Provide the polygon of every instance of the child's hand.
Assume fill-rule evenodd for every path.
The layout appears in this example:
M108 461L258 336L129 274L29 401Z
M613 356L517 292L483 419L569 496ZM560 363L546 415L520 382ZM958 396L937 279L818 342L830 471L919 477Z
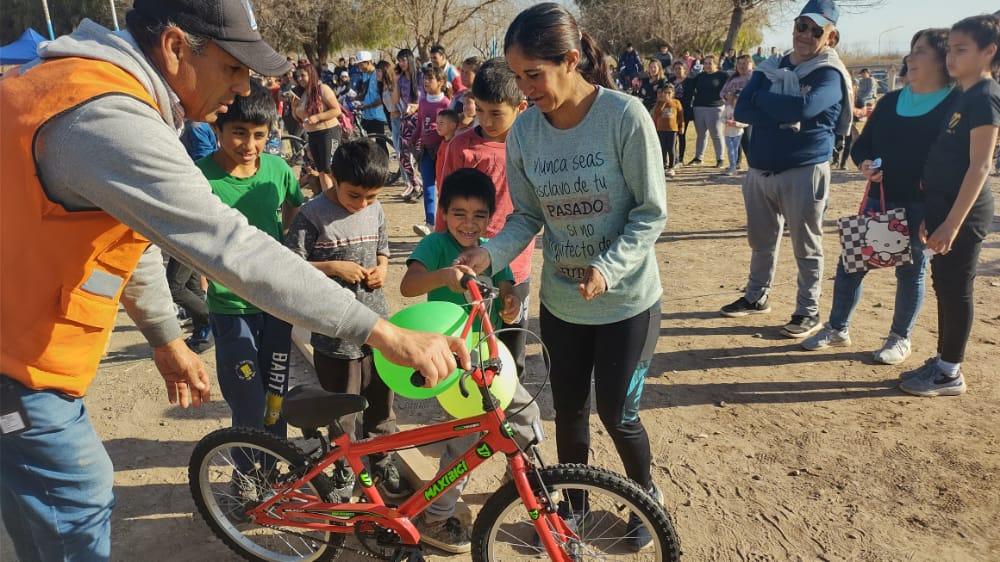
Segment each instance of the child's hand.
M388 272L387 273L388 265L379 265L367 271L366 282L367 289L373 290L381 288L384 286L384 282Z
M509 325L514 324L520 320L522 303L518 296L514 294L506 294L503 298L503 309L500 315L503 322Z
M883 173L881 169L872 168L874 163L872 160L864 160L860 166L860 170L865 177L865 178L874 183L879 183L882 181Z
M444 283L451 291L458 293L464 293L465 288L461 280L467 275L476 276L476 272L468 266L462 265L455 265L441 270Z
M343 261L331 261L329 268L329 276L338 278L349 283L354 284L359 283L366 279L368 272L365 268L358 264L353 262Z
M595 268L591 266L586 270L583 282L579 284L578 289L582 297L587 301L593 300L602 294L607 291L607 286L606 281L601 273Z

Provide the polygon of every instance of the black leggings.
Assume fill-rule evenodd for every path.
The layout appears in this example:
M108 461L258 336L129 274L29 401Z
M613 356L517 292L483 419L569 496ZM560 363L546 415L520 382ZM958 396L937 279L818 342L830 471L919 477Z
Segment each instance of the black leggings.
M963 225L949 253L944 255L936 255L931 261L931 269L934 289L938 303L938 342L937 351L944 361L952 363L962 363L973 323L974 311L973 291L982 239Z
M660 329L660 302L649 309L631 318L616 323L600 325L585 325L569 323L554 316L543 304L540 311L541 336L550 353L551 363L551 388L556 416L556 444L560 463L588 463L590 444L590 403L591 377L594 383L598 415L613 440L628 476L647 490L652 484L650 475L651 457L648 436L638 414L643 387Z
M676 153L675 142L678 133L674 131L658 131L658 135L664 164L666 168L673 168L675 164Z
M330 127L332 128L316 131L308 132L308 145L316 170L323 173L331 173L332 156L335 143L339 143L341 132L340 127Z
M171 257L166 267L166 275L173 302L184 308L191 318L195 330L209 326L209 314L205 298L205 293L201 287L201 276L189 266Z

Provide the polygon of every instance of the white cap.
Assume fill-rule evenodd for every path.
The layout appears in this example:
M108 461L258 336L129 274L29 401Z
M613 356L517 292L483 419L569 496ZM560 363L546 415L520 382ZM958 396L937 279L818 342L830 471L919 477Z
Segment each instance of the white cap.
M373 60L373 54L369 51L359 51L356 55L356 62L369 62Z

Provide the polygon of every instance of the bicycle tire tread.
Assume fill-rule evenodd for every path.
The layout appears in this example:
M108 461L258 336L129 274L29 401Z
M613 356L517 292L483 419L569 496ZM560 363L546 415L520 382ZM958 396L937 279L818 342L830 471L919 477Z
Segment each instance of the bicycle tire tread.
M631 500L638 507L642 509L655 527L663 549L663 562L678 562L682 553L672 520L667 510L658 504L636 484L621 475L607 469L581 464L558 464L547 467L541 471L543 480L549 484L586 483ZM498 562L490 559L488 555L488 541L491 529L501 515L511 503L521 503L521 499L513 482L508 482L496 491L485 503L479 513L472 530L472 562Z

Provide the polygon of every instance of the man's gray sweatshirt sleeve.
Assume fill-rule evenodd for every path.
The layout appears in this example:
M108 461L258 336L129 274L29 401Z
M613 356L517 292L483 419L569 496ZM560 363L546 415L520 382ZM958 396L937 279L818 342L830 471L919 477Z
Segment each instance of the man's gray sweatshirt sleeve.
M159 245L165 252L189 264L267 312L308 330L361 344L368 339L379 317L347 291L262 231L249 225L244 216L221 202L186 153L175 132L152 108L127 96L108 96L88 103L56 118L45 126L39 138L37 153L41 177L50 197L68 208L94 206L102 209Z
M179 338L182 334L166 277L162 254L158 246L150 245L141 257L135 270L123 290L121 302L129 315L151 346L157 347Z

